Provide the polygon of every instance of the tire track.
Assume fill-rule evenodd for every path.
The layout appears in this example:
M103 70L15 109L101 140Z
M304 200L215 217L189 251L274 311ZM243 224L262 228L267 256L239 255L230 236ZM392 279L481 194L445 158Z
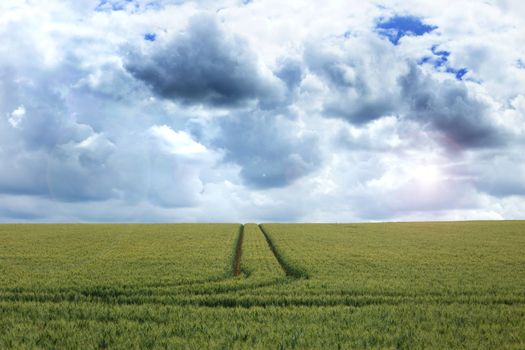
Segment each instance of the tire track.
M480 298L460 297L450 297L440 298L423 296L415 298L411 296L393 297L376 297L364 296L328 298L321 296L313 298L306 298L295 296L280 298L265 294L262 289L254 288L252 294L239 296L234 294L224 293L205 295L200 295L133 297L107 297L96 295L60 295L38 294L17 294L0 296L0 310L6 308L5 303L24 303L39 304L50 303L57 304L110 305L114 306L123 305L144 305L218 307L222 308L231 307L295 307L338 307L342 306L361 307L373 305L390 305L394 306L407 305L480 305L525 306L525 299L520 296L507 296L497 297L489 295Z
M258 224L259 229L264 236L267 242L270 249L274 255L279 264L287 276L297 278L304 278L308 279L309 277L307 272L303 268L296 266L292 264L283 257L283 255L276 246L273 241L270 234L265 230L262 224Z
M232 265L232 275L235 277L240 275L241 273L241 264L242 250L242 246L244 235L244 225L240 224L239 231L235 245L235 251L233 260Z

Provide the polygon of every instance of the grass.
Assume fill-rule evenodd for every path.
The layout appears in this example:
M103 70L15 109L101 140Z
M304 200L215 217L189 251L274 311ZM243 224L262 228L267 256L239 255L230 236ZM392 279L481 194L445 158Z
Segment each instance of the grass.
M261 230L256 224L237 225L0 225L0 348L64 348L102 349L106 348L239 349L296 348L300 349L377 348L436 348L525 349L525 222L495 222L352 224L341 225L295 224L263 224ZM235 276L235 256L239 256L239 275Z

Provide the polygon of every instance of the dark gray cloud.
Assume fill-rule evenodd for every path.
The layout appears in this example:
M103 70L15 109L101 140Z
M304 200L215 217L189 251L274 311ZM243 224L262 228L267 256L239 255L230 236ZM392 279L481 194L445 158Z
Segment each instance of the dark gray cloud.
M304 57L309 70L322 79L329 91L323 102L323 116L328 117L336 117L341 118L356 126L361 127L365 124L386 116L392 115L404 120L416 121L429 132L434 134L436 139L451 149L492 147L504 144L505 134L494 122L491 115L491 106L470 92L465 82L450 79L438 80L425 72L413 62L402 58L395 52L397 48L372 40L366 46L366 52L353 53L352 48L359 50L363 42L355 38L351 44L341 43L332 44L331 48L310 46L306 48Z
M214 140L214 144L225 151L225 160L238 164L241 168L241 173L242 178L248 186L256 188L267 188L284 187L315 170L320 164L320 156L317 146L317 138L312 134L300 135L294 122L282 116L275 115L270 112L252 111L224 118L219 121L220 135Z
M184 32L179 34L166 43L155 42L151 44L153 52L148 53L132 51L127 59L126 68L133 76L145 82L157 94L165 98L177 100L184 103L220 106L235 106L251 100L261 100L267 104L280 99L284 91L282 84L278 79L272 76L264 77L257 66L257 58L252 52L245 41L238 36L230 35L224 32L213 16L199 15L191 18L187 27Z
M352 123L357 125L364 124L390 114L394 112L392 102L393 101L385 97L384 99L374 100L366 100L361 103L344 103L343 100L339 103L330 103L326 105L324 111L327 116L336 116L350 119ZM363 100L368 97L363 96Z
M503 144L505 139L503 133L495 124L489 114L490 107L472 95L463 83L450 80L438 81L425 74L420 68L412 64L408 73L400 78L399 82L402 88L403 103L407 106L406 114L407 118L416 120L424 124L429 124L431 129L438 131L445 137L444 141L452 147L469 148L491 147Z

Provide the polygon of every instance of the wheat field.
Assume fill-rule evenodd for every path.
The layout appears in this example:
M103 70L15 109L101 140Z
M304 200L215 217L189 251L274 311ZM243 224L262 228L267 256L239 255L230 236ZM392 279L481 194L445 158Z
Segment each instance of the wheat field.
M0 348L70 349L143 349L255 349L440 348L519 349L525 346L525 222L516 221L480 222L446 222L347 224L153 224L0 225Z

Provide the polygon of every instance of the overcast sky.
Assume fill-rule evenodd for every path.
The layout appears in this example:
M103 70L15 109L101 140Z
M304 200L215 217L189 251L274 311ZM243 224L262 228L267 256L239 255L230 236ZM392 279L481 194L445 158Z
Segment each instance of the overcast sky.
M186 222L201 221L326 221L330 222L525 218L525 2L520 0L452 1L303 1L61 0L0 0L0 222L27 221L61 222L66 221Z

